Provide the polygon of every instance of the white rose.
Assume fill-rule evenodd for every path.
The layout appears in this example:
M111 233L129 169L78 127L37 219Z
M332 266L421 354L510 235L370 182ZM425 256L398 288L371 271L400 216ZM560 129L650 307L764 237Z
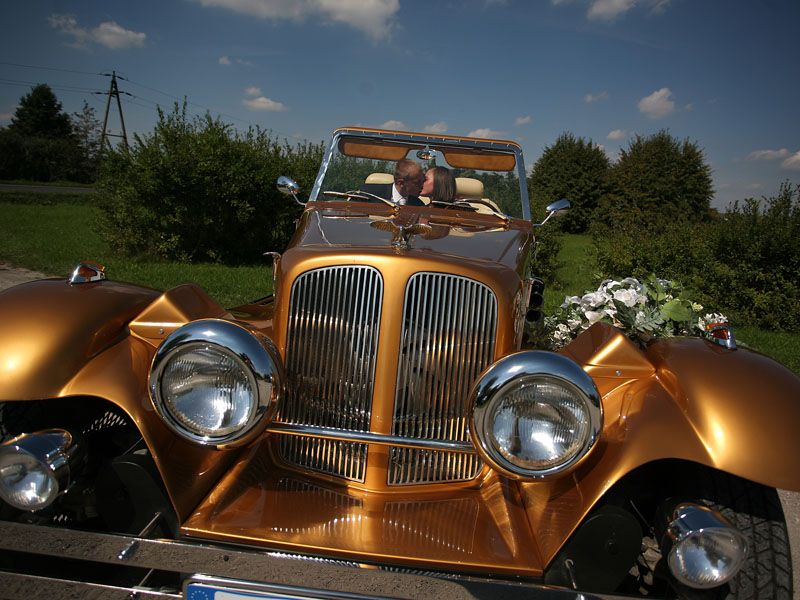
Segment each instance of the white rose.
M567 325L571 331L575 330L580 326L582 321L579 319L568 319L567 321Z
M616 300L623 303L626 307L633 307L637 302L637 294L635 290L629 289L619 289L614 292L613 297Z
M594 311L589 310L584 313L589 322L589 324L593 324L600 320L605 316L606 310Z
M636 279L632 277L627 277L621 281L621 285L640 291L642 287L641 283Z
M610 296L601 291L595 291L597 292L592 292L583 296L580 303L582 308L598 307L605 304L610 300Z

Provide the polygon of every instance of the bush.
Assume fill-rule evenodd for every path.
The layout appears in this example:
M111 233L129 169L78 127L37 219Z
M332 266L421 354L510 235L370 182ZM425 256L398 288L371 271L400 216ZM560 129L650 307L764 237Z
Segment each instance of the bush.
M152 255L184 261L205 261L246 264L258 263L264 251L280 251L287 245L300 207L276 191L275 182L280 174L296 179L304 191L310 191L323 151L322 145L305 143L297 146L281 143L262 130L252 129L241 135L231 126L209 116L187 119L186 110L177 106L169 114L159 110L159 119L151 135L137 136L129 153L123 150L109 153L103 165L100 182L101 196L100 203L105 215L105 235L114 248L124 253Z
M594 228L593 235L601 270L611 276L642 276L655 271L663 277L678 279L694 292L698 302L713 304L730 315L734 323L750 324L774 330L800 331L800 248L796 241L800 236L800 186L792 186L788 182L783 184L777 196L759 201L751 199L735 204L717 218L707 223L697 223L673 221L620 230L601 225Z

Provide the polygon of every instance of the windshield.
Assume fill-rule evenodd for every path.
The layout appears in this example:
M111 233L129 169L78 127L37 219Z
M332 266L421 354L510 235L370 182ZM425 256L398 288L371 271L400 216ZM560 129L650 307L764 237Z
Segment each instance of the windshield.
M492 212L517 218L524 216L516 156L514 152L501 152L471 147L460 147L452 142L448 144L423 144L411 139L398 139L362 138L354 136L342 136L334 139L322 178L317 180L315 201L347 200L357 202L381 202L381 198L392 202L393 195L406 196L393 188L398 163L405 159L418 165L421 171L420 178L436 167L445 167L427 176L432 180L444 174L444 178L453 177L452 194L443 197L439 192L431 193L432 182L425 188L411 190L415 203L428 205L431 209L444 210L455 208L487 214Z

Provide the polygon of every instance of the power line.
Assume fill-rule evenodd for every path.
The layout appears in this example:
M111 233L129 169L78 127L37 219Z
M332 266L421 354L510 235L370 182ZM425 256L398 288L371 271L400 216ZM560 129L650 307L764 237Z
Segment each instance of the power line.
M97 76L106 74L101 73L59 68L55 67L51 67L31 65L2 61L0 61L0 65L4 65L25 68L72 73Z
M81 88L74 86L51 85L47 84L52 89L63 91L81 93L94 93L94 90L87 88ZM27 87L39 85L40 83L22 81L5 79L0 78L0 84Z

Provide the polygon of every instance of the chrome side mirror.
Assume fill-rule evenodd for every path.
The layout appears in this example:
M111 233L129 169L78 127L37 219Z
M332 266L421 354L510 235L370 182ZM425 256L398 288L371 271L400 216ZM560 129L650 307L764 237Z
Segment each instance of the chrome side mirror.
M302 202L297 198L297 195L300 191L300 186L291 178L284 176L280 176L277 180L276 186L278 190L285 195L291 195L297 203L302 206L306 204Z
M552 217L556 215L561 214L571 208L571 204L569 200L562 198L550 204L546 207L547 215L543 221L538 224L534 224L535 227L541 227Z

